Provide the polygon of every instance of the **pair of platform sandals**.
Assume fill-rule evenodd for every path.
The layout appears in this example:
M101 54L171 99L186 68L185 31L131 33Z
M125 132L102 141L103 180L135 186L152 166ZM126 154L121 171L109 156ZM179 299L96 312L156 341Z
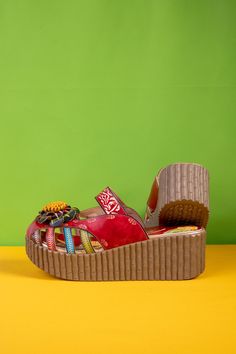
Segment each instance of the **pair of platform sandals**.
M68 280L94 281L111 280L181 280L194 278L204 271L205 263L205 243L206 233L205 229L209 218L209 177L207 169L198 164L190 163L175 163L160 170L153 183L147 204L146 213L144 221L135 210L126 206L122 200L108 187L96 196L96 200L99 206L82 211L61 201L47 204L39 213L26 232L26 252L33 263L51 275Z

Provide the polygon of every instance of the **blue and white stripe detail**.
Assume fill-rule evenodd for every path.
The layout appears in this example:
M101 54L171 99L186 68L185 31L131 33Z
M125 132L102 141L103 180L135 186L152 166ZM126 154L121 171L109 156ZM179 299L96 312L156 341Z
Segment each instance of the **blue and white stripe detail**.
M67 253L75 253L75 249L73 239L72 233L70 228L65 227L63 230L64 232L64 236L66 245Z

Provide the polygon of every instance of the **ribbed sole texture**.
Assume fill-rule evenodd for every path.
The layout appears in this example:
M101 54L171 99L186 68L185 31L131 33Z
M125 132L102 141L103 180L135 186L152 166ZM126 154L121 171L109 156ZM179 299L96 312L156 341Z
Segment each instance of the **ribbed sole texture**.
M159 190L157 212L159 216L159 223L166 226L175 225L194 225L206 227L209 215L209 180L208 171L202 166L194 164L180 163L182 164L172 164L162 170L159 177Z
M144 280L185 280L197 277L205 269L205 242L206 234L205 230L201 230L198 234L192 235L186 235L160 236L157 238L144 241L93 254L68 254L49 250L31 240L26 237L26 252L31 261L40 268L51 275L66 280L89 281Z

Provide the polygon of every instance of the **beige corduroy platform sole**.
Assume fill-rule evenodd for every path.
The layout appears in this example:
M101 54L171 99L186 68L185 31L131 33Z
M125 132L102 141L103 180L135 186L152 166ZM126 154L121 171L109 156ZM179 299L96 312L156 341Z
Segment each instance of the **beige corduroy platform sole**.
M27 238L26 239L26 252L31 261L37 266L51 275L60 278L68 280L91 281L137 280L185 280L197 277L205 269L205 242L206 232L202 228L197 234L193 235L158 236L157 238L144 241L93 254L69 254L56 251L50 251L44 247Z
M200 165L192 163L175 163L177 164L172 164L162 169L156 178L159 187L158 192L158 201L156 209L146 224L147 226L152 225L156 225L158 219L160 225L170 226L177 225L194 225L206 227L209 215L209 177L207 169Z

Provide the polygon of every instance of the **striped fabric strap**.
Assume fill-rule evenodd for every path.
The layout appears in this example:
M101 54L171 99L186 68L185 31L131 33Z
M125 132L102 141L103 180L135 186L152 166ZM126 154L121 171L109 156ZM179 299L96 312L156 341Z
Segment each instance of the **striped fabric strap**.
M86 231L81 229L79 230L81 242L85 251L87 252L85 253L92 254L90 253L95 253L95 251L92 245L90 240L89 233Z
M55 228L51 227L47 229L46 234L46 240L47 246L49 250L54 250L55 252L56 248L55 237L54 233L54 229Z
M41 244L41 235L40 230L36 230L33 235L32 237L36 244Z
M75 253L75 249L73 239L72 233L70 228L66 227L62 230L64 231L64 236L66 245L67 253L72 254L70 253Z

